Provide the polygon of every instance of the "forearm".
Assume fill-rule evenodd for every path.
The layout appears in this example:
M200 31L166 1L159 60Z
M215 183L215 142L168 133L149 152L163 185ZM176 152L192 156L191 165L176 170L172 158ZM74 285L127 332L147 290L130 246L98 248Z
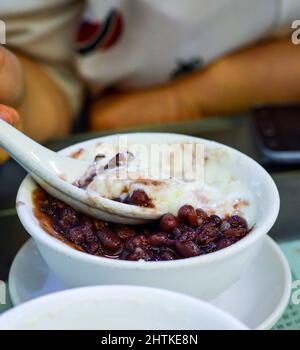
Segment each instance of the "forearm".
M155 87L133 92L101 97L93 105L91 111L91 128L95 130L108 129L158 123L181 121L218 115L233 114L243 112L247 110L256 103L275 103L300 101L300 47L291 44L289 39L284 39L261 44L241 51L223 58L207 68L183 77L159 87Z
M285 103L289 102L300 101L300 47L292 44L289 39L268 42L236 53L221 59L204 71L182 79L177 82L178 93L184 101L184 104L194 109L198 110L199 115L206 116L221 114L228 114L241 112L246 110L256 103Z

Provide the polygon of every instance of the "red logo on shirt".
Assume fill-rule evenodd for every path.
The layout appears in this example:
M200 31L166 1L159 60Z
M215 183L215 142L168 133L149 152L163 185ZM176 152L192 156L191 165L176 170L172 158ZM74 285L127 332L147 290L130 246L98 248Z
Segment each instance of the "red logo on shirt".
M123 18L119 10L112 10L106 17L104 21L100 22L94 22L84 21L81 25L78 33L76 39L76 43L77 51L82 54L90 53L97 49L103 50L103 51L107 50L115 45L121 36L123 29Z

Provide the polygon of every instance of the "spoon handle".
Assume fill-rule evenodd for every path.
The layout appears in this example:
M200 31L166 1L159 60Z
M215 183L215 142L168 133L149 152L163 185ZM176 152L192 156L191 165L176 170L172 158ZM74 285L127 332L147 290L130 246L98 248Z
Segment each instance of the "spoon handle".
M0 119L0 144L11 156L13 158L20 164L30 172L36 169L35 164L44 160L47 159L48 163L52 159L56 157L56 153L34 141L30 138L3 120Z
M54 152L34 141L30 138L4 121L0 119L0 145L29 173L38 181L37 177L42 179L55 187L59 186L58 179L60 178L72 183L84 174L89 164L85 161L74 159Z
M36 173L38 163L41 166L46 159L48 163L58 155L56 153L39 144L6 122L0 119L0 145L23 167L29 172Z

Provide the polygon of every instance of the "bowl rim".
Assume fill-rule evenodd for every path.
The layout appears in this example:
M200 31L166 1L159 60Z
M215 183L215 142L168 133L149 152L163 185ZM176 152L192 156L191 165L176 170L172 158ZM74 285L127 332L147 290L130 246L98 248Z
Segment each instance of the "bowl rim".
M246 249L253 244L263 236L267 234L276 220L279 212L280 202L279 193L274 181L266 170L257 162L245 154L231 147L211 140L182 134L149 132L139 133L133 133L115 134L98 137L74 144L59 151L64 154L71 152L85 145L89 145L101 140L110 139L122 135L158 135L156 136L169 135L186 140L188 139L219 147L224 148L229 152L243 158L250 164L256 167L264 178L271 196L270 205L271 203L270 215L264 219L260 226L255 225L250 234L232 245L218 251L203 255L187 258L169 261L132 261L112 259L104 257L95 256L75 249L52 236L42 229L37 220L32 221L25 211L27 204L33 207L32 201L26 203L23 195L24 191L29 190L32 192L37 186L34 180L28 174L19 187L16 202L17 213L22 224L28 233L38 242L60 253L65 254L71 258L78 259L88 263L103 265L115 268L126 269L137 269L150 270L179 268L194 265L205 265L215 261L219 261L231 256L235 255ZM26 205L18 205L19 202Z
M172 299L172 301L192 305L203 310L214 314L214 317L222 318L223 322L237 329L248 330L249 328L236 318L227 312L208 302L185 294L169 290L159 288L134 285L102 285L98 286L88 286L69 289L45 295L31 300L19 305L0 316L0 329L1 327L1 323L7 322L8 317L8 322L21 317L19 315L29 311L33 308L39 306L42 308L49 302L51 306L53 300L56 304L59 299L59 303L74 301L81 297L95 296L100 297L102 292L104 297L115 294L123 296L132 294L142 296L151 296L151 300L155 300L159 302L162 299Z

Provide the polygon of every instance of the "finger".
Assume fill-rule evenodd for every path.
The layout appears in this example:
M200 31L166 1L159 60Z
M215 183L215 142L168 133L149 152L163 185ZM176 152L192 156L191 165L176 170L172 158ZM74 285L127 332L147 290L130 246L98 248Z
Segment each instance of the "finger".
M0 102L5 104L10 105L15 107L19 105L22 99L24 92L24 77L22 68L21 64L17 58L13 53L6 49L2 46L0 46Z
M0 118L4 120L10 124L14 126L16 126L19 121L19 117L17 111L14 109L5 105L1 105L0 103Z

